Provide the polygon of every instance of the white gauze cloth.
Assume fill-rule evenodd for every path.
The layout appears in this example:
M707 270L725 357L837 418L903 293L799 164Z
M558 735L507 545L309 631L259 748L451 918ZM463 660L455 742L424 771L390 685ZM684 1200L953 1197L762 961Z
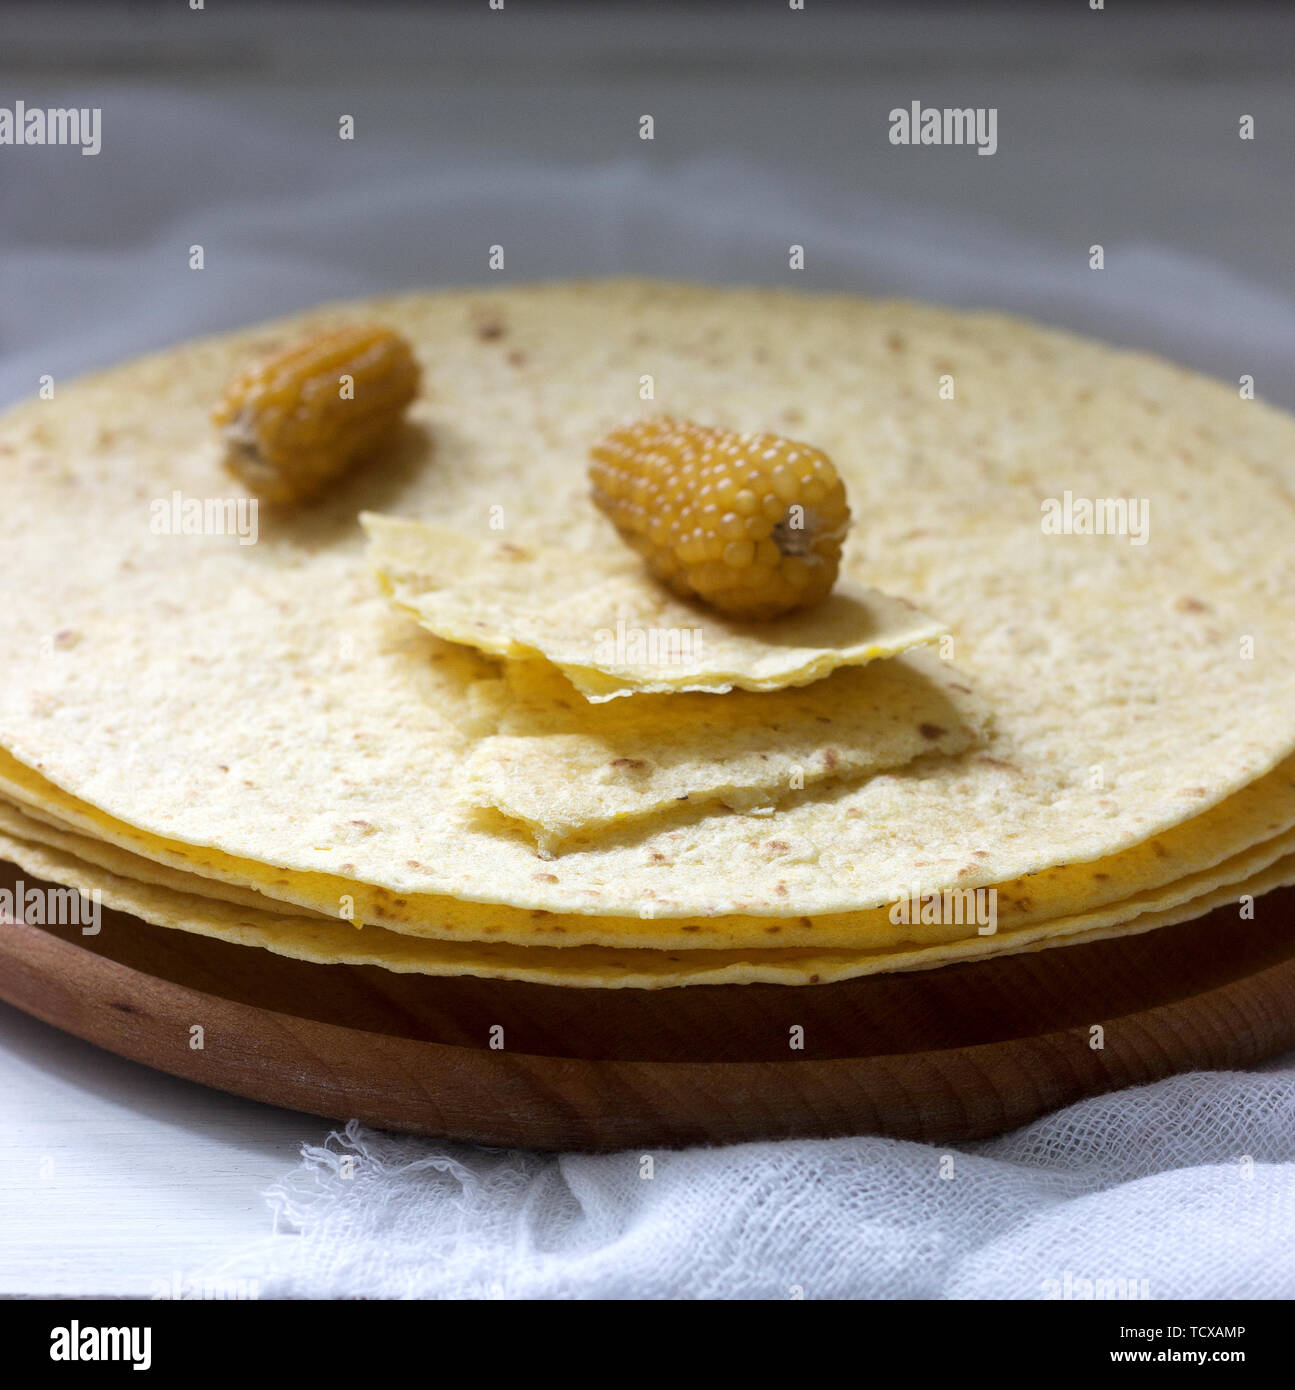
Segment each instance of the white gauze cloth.
M301 1165L268 1192L277 1234L203 1275L202 1282L241 1281L264 1297L509 1298L1078 1298L1098 1292L1127 1298L1290 1298L1295 1284L1295 1058L1256 1072L1196 1074L1084 1101L1001 1139L954 1148L871 1138L745 1144L723 1148L560 1156L484 1149L376 1132L353 1123L303 1153Z

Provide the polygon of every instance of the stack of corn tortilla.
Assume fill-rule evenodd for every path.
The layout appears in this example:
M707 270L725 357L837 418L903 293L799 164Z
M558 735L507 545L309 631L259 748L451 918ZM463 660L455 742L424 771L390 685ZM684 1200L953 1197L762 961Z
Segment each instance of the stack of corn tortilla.
M600 987L746 982L814 983L1150 930L1236 903L1238 930L1263 929L1265 892L1295 881L1295 422L1255 400L1165 363L1006 319L845 297L618 282L420 295L354 304L175 349L54 390L0 420L0 503L10 545L0 623L8 669L0 693L0 856L148 921L312 961ZM854 518L838 589L822 607L759 629L659 595L587 495L589 445L625 417L664 412L710 425L779 432L826 450L846 483ZM250 358L325 327L360 321L390 324L415 347L424 382L399 441L303 507L260 507L253 539L210 524L242 490L224 472L209 414L227 379Z

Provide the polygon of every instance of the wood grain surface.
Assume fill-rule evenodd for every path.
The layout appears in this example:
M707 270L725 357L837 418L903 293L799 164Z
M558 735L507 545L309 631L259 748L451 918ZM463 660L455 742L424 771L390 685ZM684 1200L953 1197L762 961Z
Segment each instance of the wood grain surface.
M82 937L79 928L0 923L0 998L47 1022L134 1061L232 1093L335 1119L492 1144L547 1149L611 1150L784 1137L874 1133L930 1142L968 1140L1002 1132L1076 1099L1191 1069L1244 1067L1295 1044L1295 889L1260 900L1256 921L1240 921L1235 906L1175 927L1104 942L820 986L710 986L652 991L567 989L522 983L398 975L371 967L313 965L156 926L105 909L99 936ZM1092 1026L1102 1025L1104 1046L1091 1046ZM795 1027L803 1029L803 1050L789 1045ZM10 886L17 872L5 865L0 886ZM190 1046L195 1025L204 1033L200 1050ZM502 1029L502 1049L489 1045L495 1028Z

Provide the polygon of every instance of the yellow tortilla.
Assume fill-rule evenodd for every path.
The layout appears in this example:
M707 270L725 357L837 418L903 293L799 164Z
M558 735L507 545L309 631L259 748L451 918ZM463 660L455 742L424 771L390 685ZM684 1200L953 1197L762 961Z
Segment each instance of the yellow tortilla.
M262 892L334 921L345 912L349 920L431 940L571 947L602 944L615 949L725 950L766 949L791 942L802 948L895 953L912 939L912 928L891 921L895 905L836 917L759 917L656 919L649 899L642 917L604 918L575 914L540 914L446 898L401 899L341 880L261 871L259 864L237 862L210 850L157 841L139 831L119 826L59 793L33 796L41 780L28 773L19 780L0 775L0 788L20 792L12 811L35 825L19 838L44 841L52 830L65 838L50 842L125 879L152 881L151 863L187 873L203 888L213 880L254 883ZM999 930L1032 929L1097 911L1128 915L1125 904L1136 902L1163 907L1256 872L1295 846L1295 758L1194 822L1098 863L1061 867L995 887ZM926 942L962 934L943 925L922 928ZM937 879L912 884L909 895L940 891ZM0 770L14 771L0 753Z
M1013 953L1060 941L1077 943L1150 930L1201 915L1246 893L1254 897L1295 881L1295 854L1290 854L1248 876L1160 909L1150 897L1115 908L987 936L963 934L958 940L922 945L911 943L892 951L834 951L809 947L758 951L623 949L589 946L562 948L422 940L372 927L362 928L305 917L288 917L114 875L62 851L0 831L0 857L39 877L98 894L103 905L160 925L321 964L375 965L402 973L464 975L596 988L658 988L705 984L775 983L793 985L826 983L879 972L916 969Z

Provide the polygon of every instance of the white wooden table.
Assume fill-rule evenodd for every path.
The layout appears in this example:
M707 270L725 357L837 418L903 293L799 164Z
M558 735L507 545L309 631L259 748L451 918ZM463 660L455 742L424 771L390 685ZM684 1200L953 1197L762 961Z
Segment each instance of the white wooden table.
M301 1142L322 1142L328 1123L232 1097L155 1073L74 1039L0 1004L0 1296L150 1296L159 1283L169 1286L177 1272L182 1280L217 1261L222 1253L271 1234L271 1217L261 1192L294 1165Z

